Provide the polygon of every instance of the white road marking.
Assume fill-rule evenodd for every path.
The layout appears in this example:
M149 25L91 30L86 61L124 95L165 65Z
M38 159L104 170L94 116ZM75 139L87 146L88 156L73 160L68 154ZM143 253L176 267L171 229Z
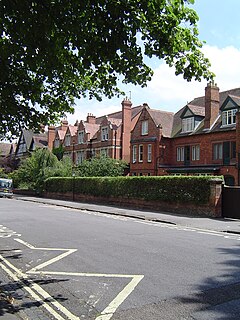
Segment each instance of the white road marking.
M130 294L135 288L138 284L143 278L145 276L141 275L137 275L139 276L134 276L130 283L127 285L125 287L116 297L117 298L113 299L111 303L102 311L100 316L99 316L94 320L108 320L112 317L116 310L124 301Z
M123 289L112 301L101 313L95 320L110 320L113 315L117 309L131 293L142 279L143 279L144 275L137 275L115 274L105 274L89 273L67 272L50 271L46 271L40 270L45 267L50 265L60 260L77 251L77 249L50 248L36 247L32 245L21 239L16 238L14 240L20 243L33 250L58 251L67 251L27 271L24 277L27 277L27 274L56 275L86 277L96 277L103 278L101 277L110 278L130 278L131 280ZM58 310L65 315L71 320L77 320L81 319L74 315L54 299L44 290L40 286L33 283L32 288L34 288L37 293L45 299L50 299L49 303L53 304ZM16 268L17 272L20 272L22 276L23 274L21 271Z
M182 226L178 225L174 226L159 222L151 221L147 221L149 222L139 220L135 220L135 222L142 224L143 224L160 228L165 228L180 231L188 231L195 232L199 234L203 234L215 236L220 237L222 237L226 239L230 239L240 241L240 235L238 234L236 234L226 235L226 232L220 231L211 230L207 229L203 229L191 227Z
M31 271L26 272L32 274L53 275L75 276L86 277L91 277L124 278L130 278L132 279L124 288L112 301L101 313L95 320L110 320L112 316L113 316L117 309L125 300L128 297L138 284L144 277L144 275L137 275L115 274L101 274L87 273L65 272L43 271L39 271L35 272Z
M31 249L35 250L54 251L65 251L65 252L41 264L36 266L27 272L34 272L52 264L60 260L77 251L77 249L72 249L54 248L48 248L36 247L26 242L21 239L13 239L16 241L26 246Z
M29 274L33 274L52 275L58 275L71 276L94 277L98 277L117 278L128 278L143 277L143 275L135 275L117 274L110 274L92 273L86 273L70 272L52 271L35 271L35 272L30 270L30 271L26 272Z
M16 282L21 283L23 289L25 289L31 296L33 298L43 306L55 319L59 320L63 320L65 319L61 316L50 306L34 292L31 288L34 288L37 292L40 291L44 291L41 287L36 284L32 284L34 285L30 287L21 280L26 280L27 278L22 272L15 267L9 262L0 255L0 259L7 265L16 272L14 273L1 263L0 262L0 267ZM45 296L53 302L54 299L46 293L46 295Z
M0 225L0 238L8 238L12 236L21 236L21 234L18 234L14 231L2 225Z

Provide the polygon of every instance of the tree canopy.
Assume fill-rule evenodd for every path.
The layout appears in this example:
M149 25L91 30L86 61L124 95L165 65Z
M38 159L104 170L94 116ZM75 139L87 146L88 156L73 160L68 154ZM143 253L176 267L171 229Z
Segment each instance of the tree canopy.
M144 56L151 57L155 56L166 61L167 65L174 66L177 74L181 74L187 80L204 78L208 80L214 76L209 70L210 63L203 55L201 51L202 43L199 39L197 25L198 17L195 11L188 6L195 0L88 0L23 0L19 1L9 0L0 0L0 7L0 124L0 134L9 133L14 134L18 133L20 127L34 128L41 124L53 123L67 112L73 112L75 99L85 97L101 99L102 94L110 98L121 93L118 87L119 79L125 83L132 83L136 85L145 86L152 75L152 70L144 61Z

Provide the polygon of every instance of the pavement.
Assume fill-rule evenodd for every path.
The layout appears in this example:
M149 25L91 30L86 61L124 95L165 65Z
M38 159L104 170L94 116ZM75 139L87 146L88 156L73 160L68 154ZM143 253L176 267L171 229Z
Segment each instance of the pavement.
M131 208L125 208L116 206L108 205L93 204L80 202L66 201L53 199L23 196L15 196L16 199L23 201L28 201L70 208L90 211L113 215L122 216L138 219L170 224L178 226L200 229L211 230L211 231L238 234L240 234L240 220L236 219L226 218L210 218L202 216L198 217L194 216L185 215L178 214L169 212L162 212L142 210L135 210Z
M219 232L229 234L240 234L240 220L227 218L212 218L191 216L183 215L167 212L158 212L132 209L113 206L108 206L97 204L84 203L51 199L16 195L13 197L20 201L27 201L63 207L89 211L118 216L123 216L131 218L168 224L187 228L191 228L215 232ZM30 319L23 312L16 309L16 305L14 302L14 295L16 295L16 291L18 291L17 295L19 295L19 289L14 290L9 284L9 279L0 267L0 316L4 317L4 320L16 320L23 319L25 320ZM4 312L2 316L1 311L5 311ZM24 294L22 291L20 295Z

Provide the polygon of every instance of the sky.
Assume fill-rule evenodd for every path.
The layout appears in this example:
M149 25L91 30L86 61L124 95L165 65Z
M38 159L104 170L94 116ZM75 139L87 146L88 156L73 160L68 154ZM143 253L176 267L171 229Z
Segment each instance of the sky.
M199 17L199 39L207 42L202 49L203 53L211 61L211 69L216 76L215 81L221 91L240 87L240 6L240 0L195 0L193 8L197 13ZM176 112L190 101L197 97L204 95L204 89L207 84L206 80L188 82L183 79L181 75L175 77L174 69L168 67L162 60L154 59L149 61L149 66L154 70L154 75L146 88L142 88L139 86L127 85L122 87L128 97L130 96L134 107L146 103L153 109ZM84 99L78 100L75 109L74 115L67 115L68 122L73 125L76 120L85 120L88 113L98 116L104 115L121 110L121 102L124 97L110 99L104 98L102 102Z

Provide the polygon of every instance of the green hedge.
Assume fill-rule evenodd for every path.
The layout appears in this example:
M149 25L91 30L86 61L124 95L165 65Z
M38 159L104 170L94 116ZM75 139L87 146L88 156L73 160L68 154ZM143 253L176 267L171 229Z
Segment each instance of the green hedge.
M68 178L56 177L47 179L45 183L45 190L48 192L61 192L59 193L73 192L73 188L75 194L80 194L107 197L119 197L141 199L149 201L165 201L170 202L204 204L208 203L210 192L210 182L213 178L216 179L216 176L165 176L157 177L144 176L140 177L83 177Z

